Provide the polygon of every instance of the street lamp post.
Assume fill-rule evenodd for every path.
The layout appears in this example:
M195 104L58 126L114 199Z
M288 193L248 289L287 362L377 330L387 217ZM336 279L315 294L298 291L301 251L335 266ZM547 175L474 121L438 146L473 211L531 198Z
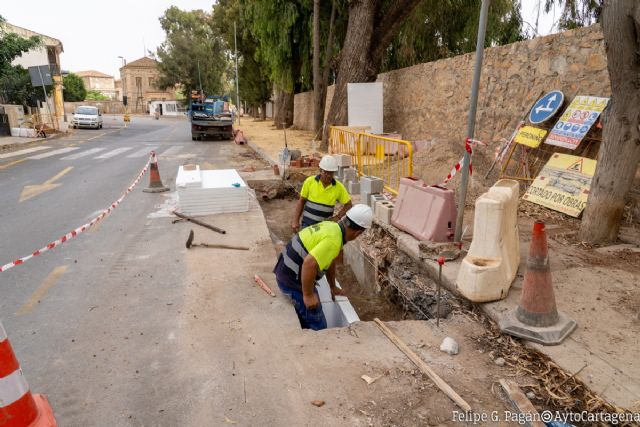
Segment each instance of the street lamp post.
M125 123L129 122L128 107L128 101L126 93L126 81L124 73L121 73L122 93L122 99L124 106L124 113L123 120ZM122 67L123 69L126 65L126 59L122 56L118 56L122 61Z

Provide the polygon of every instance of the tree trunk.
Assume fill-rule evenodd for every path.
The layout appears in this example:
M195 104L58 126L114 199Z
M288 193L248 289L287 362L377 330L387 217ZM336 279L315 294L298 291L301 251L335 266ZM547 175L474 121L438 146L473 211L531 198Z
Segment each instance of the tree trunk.
M346 36L340 56L341 57L334 94L327 120L327 125L324 129L321 149L326 151L328 147L329 125L347 125L347 84L374 81L386 48L396 35L405 20L422 0L394 0L384 14L378 13L382 2L381 0L350 0L349 17ZM381 15L381 19L376 21L376 15Z
M260 119L264 121L265 119L266 121L266 102L263 102L260 107L261 111Z
M331 125L345 125L347 121L347 84L351 82L367 82L375 78L375 71L372 65L370 55L371 45L378 2L374 0L355 0L350 2L347 32L342 50L335 90L327 120ZM328 150L328 141L329 125L324 130L322 143L320 149L324 151Z
M316 136L321 129L322 124L321 107L321 96L322 94L320 68L320 29L320 0L314 0L313 23L313 79L314 95L313 118L313 130Z
M275 106L274 121L277 129L287 128L293 125L293 117L294 97L293 93L289 93L279 89L277 91Z
M332 6L327 44L325 51L325 64L322 73L321 90L319 110L320 124L320 129L316 131L314 139L318 139L319 135L321 140L323 136L320 132L325 128L323 128L326 105L327 92L329 77L329 73L331 69L331 65L333 60L333 49L334 27L336 9L335 0L332 0Z
M604 136L599 152L596 170L581 226L579 236L581 240L593 243L614 242L617 238L625 204L625 197L633 182L640 159L640 87L638 83L640 74L640 4L635 0L607 0L603 8L602 21L612 93L609 109L609 114L604 127Z

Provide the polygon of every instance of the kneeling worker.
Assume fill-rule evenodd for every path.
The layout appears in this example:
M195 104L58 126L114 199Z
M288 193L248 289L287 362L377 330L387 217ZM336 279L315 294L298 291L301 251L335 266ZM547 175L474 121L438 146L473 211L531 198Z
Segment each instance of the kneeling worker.
M346 215L340 222L326 221L304 228L291 239L280 255L274 270L279 288L283 293L291 298L302 327L316 330L325 329L327 324L315 286L317 281L326 273L332 296L342 295L342 291L336 287L335 278L335 260L345 243L355 239L372 224L373 212L369 206L362 204L357 204L347 211Z
M301 229L300 222L300 218L302 215L302 228L327 220L338 221L352 206L351 198L345 187L341 182L333 177L338 168L337 162L334 157L327 155L322 158L319 165L320 170L320 174L308 177L304 182L300 194L300 198L296 206L292 226L293 232L297 232ZM343 206L341 210L334 216L334 212L336 202L340 202Z

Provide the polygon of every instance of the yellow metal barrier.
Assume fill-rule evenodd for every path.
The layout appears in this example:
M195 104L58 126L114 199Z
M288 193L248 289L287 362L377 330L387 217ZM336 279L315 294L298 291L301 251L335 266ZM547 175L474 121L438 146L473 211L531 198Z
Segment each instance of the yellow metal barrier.
M330 126L329 154L349 154L352 158L352 164L357 167L359 164L359 132L353 128L338 126Z
M401 177L412 176L413 148L411 142L392 138L388 138L376 135L365 133L359 133L360 158L358 164L360 166L358 171L360 175L364 175L375 176L383 179L386 190L394 194L398 193Z
M371 175L383 179L387 191L397 195L401 177L412 176L413 145L408 141L384 137L363 132L359 132L350 127L332 126L330 130L329 153L334 154L349 154L352 158L352 163L357 169L359 175Z

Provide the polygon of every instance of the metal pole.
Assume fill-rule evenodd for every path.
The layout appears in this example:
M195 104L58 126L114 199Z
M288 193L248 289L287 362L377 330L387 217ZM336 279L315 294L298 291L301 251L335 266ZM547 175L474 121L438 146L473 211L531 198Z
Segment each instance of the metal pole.
M238 61L237 44L236 23L234 20L234 34L235 56L235 63L236 85L236 100L238 112L238 125L240 125L240 109L241 107L239 97L239 91L238 68Z
M204 99L202 85L201 79L200 70L199 60L197 60L197 65L198 75L200 90L200 98L201 98L200 102L203 103L204 101Z
M467 138L473 138L474 134L478 95L479 82L481 73L483 58L485 37L488 11L490 0L482 0L476 51L476 57L472 87L468 120L467 133ZM467 189L468 185L470 154L465 150L462 168L462 173L460 187L460 192L454 241L460 241L463 227L463 220Z

